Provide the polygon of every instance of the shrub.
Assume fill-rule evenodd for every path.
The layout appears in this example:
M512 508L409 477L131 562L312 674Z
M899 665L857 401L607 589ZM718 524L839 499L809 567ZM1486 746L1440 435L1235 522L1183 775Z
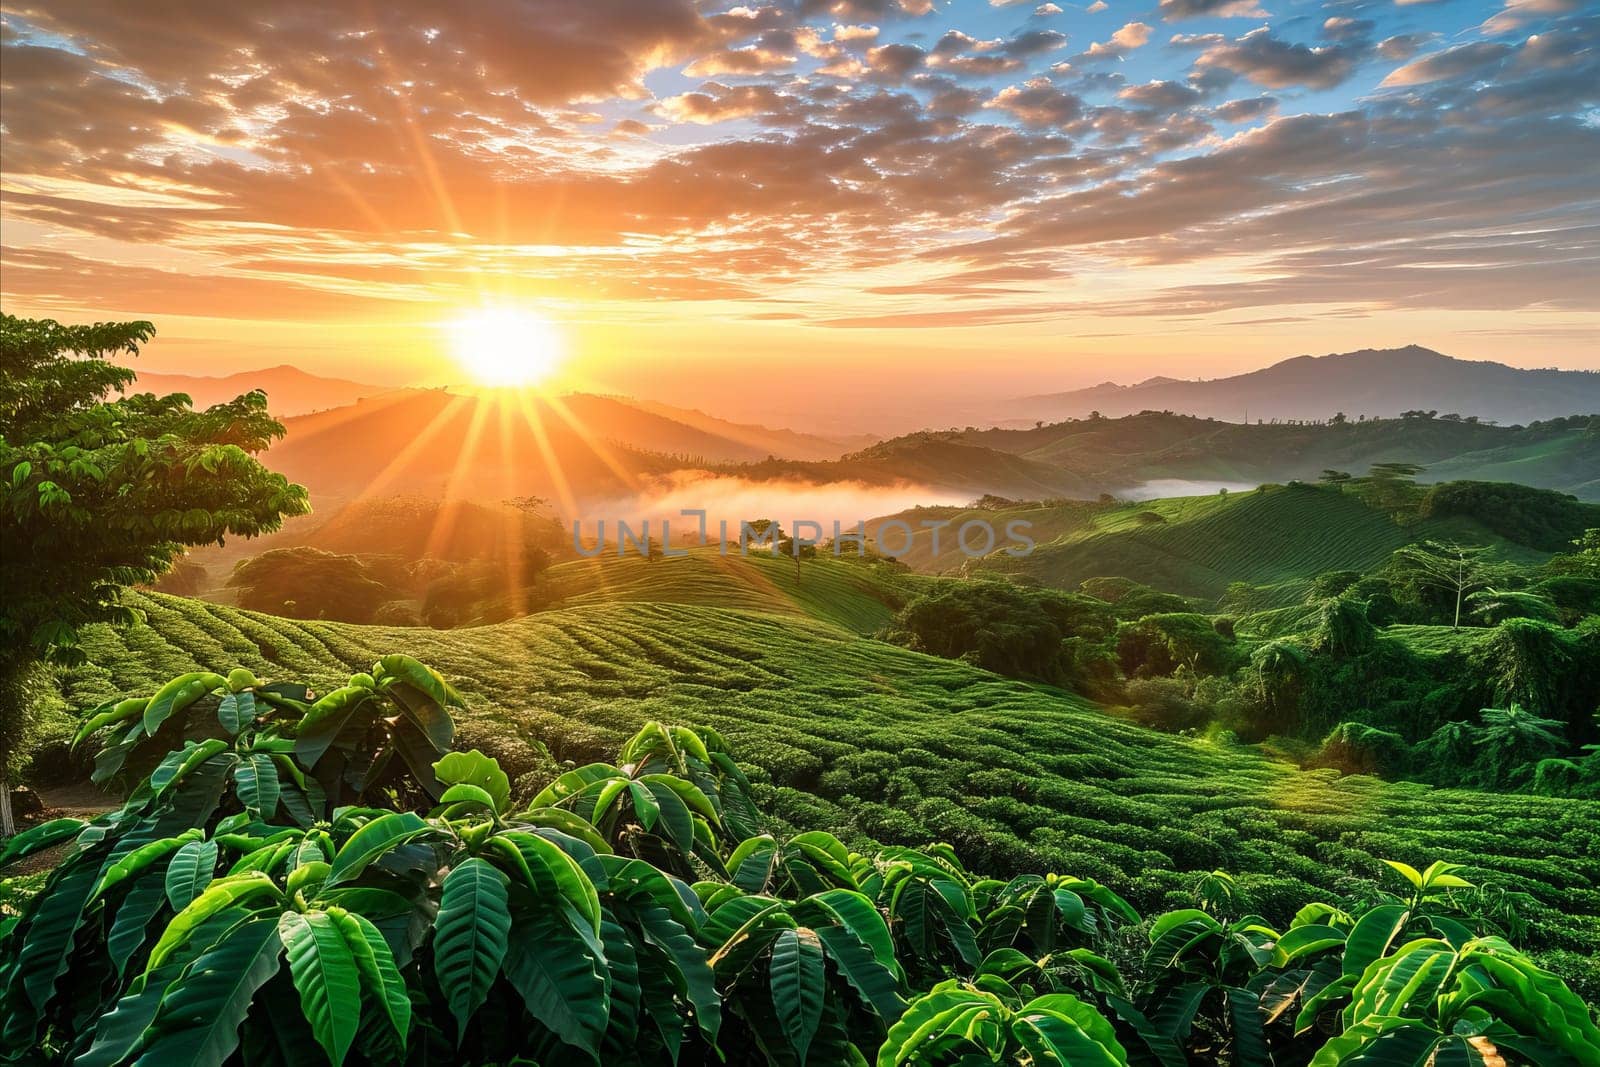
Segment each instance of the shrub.
M293 618L367 622L379 606L395 597L395 592L375 578L360 558L303 546L273 550L238 562L227 584L236 590L241 608Z
M1106 644L1113 627L1113 617L1104 604L1092 597L1049 590L1024 589L1006 582L986 581L947 582L914 599L899 613L884 635L887 639L913 649L967 662L1007 676L1033 679L1099 691L1111 682L1114 671Z
M1117 656L1123 671L1129 678L1171 675L1181 667L1193 672L1216 674L1230 672L1240 659L1233 641L1213 627L1210 616L1186 612L1148 615L1132 623L1124 623L1117 629Z
M1169 678L1137 678L1128 682L1126 688L1130 717L1141 725L1171 733L1200 728L1207 722L1209 716L1206 708L1192 699L1185 685L1180 681Z

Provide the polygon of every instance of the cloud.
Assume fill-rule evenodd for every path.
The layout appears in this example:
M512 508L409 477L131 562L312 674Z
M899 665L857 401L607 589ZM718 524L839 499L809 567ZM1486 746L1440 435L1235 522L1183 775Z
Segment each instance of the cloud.
M1083 111L1081 98L1059 89L1046 78L1037 78L1020 85L1007 86L987 102L984 106L1006 112L1027 126L1059 126L1075 120L1081 116Z
M1129 22L1117 30L1107 42L1092 42L1089 49L1073 58L1074 63L1119 59L1148 42L1152 32L1151 26L1141 22Z
M1086 13L1093 14L1099 13L1109 9L1109 4L1104 0L1095 0L1085 9Z
M1482 42L1463 45L1425 56L1393 71L1380 83L1382 87L1409 86L1442 80L1458 78L1468 74L1479 72L1503 59L1513 51L1509 45Z
M1499 35L1518 31L1528 22L1543 16L1564 14L1578 10L1582 5L1582 0L1505 0L1503 10L1484 21L1479 30L1486 35Z
M1269 13L1263 10L1255 0L1160 0L1159 12L1165 21L1174 21L1202 17L1227 18L1241 17L1264 18L1270 17Z
M1209 44L1196 60L1197 67L1227 70L1269 88L1279 89L1298 86L1320 89L1332 89L1351 77L1359 54L1358 48L1343 45L1314 47L1288 42L1274 36L1269 28L1261 27L1233 41L1217 41Z
M753 75L782 69L794 65L796 56L753 45L740 48L720 50L697 59L684 68L684 74L693 77L709 77L726 74Z
M1201 99L1202 94L1189 86L1170 81L1151 81L1143 84L1125 87L1118 94L1119 99L1125 100L1137 106L1168 110L1176 110L1194 103Z
M1027 15L985 21L941 5L938 24L895 0L713 8L691 1L541 0L536 20L519 0L449 7L400 0L383 11L282 0L269 20L233 4L109 5L87 0L8 0L0 81L6 102L0 210L9 242L1 284L9 308L324 320L426 315L492 289L512 298L606 302L595 318L663 316L677 302L742 302L734 315L874 329L1037 322L1099 309L1095 278L1143 295L1109 303L1105 314L1203 315L1219 309L1297 301L1408 308L1584 307L1600 245L1593 205L1600 196L1600 17L1521 2L1505 9L1528 23L1518 35L1465 44L1447 6L1428 13L1448 48L1386 4L1349 4L1243 35L1183 35L1114 65L1150 42L1151 26L1131 21L1063 64L1065 36ZM1353 90L1297 115L1297 88ZM1208 279L1204 285L1156 286L1176 264Z

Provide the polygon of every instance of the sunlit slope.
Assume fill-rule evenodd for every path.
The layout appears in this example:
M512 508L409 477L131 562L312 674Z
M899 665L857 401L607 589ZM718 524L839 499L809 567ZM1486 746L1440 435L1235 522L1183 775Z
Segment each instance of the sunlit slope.
M647 560L633 551L620 558L609 548L603 556L558 564L548 572L552 591L564 608L620 602L650 602L694 605L807 615L859 633L873 633L885 625L922 580L890 566L849 559L834 559L824 551L797 564L793 559L755 550L742 556L733 548L725 556L714 549L696 548L687 555Z
M1577 429L1544 439L1464 454L1431 466L1425 477L1431 480L1473 479L1487 481L1508 481L1536 487L1556 489L1589 501L1600 501L1600 433L1587 429Z
M471 706L462 717L462 741L499 755L516 774L536 767L536 739L562 759L591 761L648 718L715 726L773 788L767 807L794 825L829 827L890 842L951 841L978 869L1070 871L1106 880L1150 905L1177 900L1188 871L1224 868L1241 873L1257 907L1274 913L1316 890L1349 892L1383 873L1379 858L1444 859L1497 869L1552 910L1533 923L1558 945L1600 952L1600 928L1582 916L1600 913L1600 805L1523 796L1502 797L1296 771L1241 747L1217 747L1133 727L1061 692L1023 685L951 661L929 658L802 617L681 605L615 604L546 613L495 626L455 631L405 630L289 621L158 595L143 600L151 626L121 634L94 628L84 641L93 665L65 675L66 694L78 704L149 686L179 670L245 665L265 675L309 677L330 686L380 653L405 649L458 681Z
M1240 493L1158 500L1103 510L1023 558L993 557L984 566L1030 575L1048 585L1071 589L1090 576L1122 576L1165 590L1210 599L1220 596L1232 582L1283 587L1286 597L1298 597L1301 582L1328 570L1368 570L1381 564L1396 548L1429 536L1500 545L1511 558L1542 558L1539 554L1504 542L1475 523L1459 519L1403 524L1353 495L1305 485L1287 485Z

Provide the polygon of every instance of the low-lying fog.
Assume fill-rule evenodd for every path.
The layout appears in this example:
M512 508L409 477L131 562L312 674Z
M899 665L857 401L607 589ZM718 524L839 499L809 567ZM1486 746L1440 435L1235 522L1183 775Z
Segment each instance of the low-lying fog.
M1171 479L1155 479L1115 491L1114 495L1118 498L1133 501L1141 501L1169 497L1213 495L1224 489L1231 493L1257 489L1257 483L1248 482Z
M824 537L831 536L834 521L847 530L859 522L917 507L968 504L971 495L907 483L876 485L853 481L817 483L799 479L752 480L733 476L708 476L691 471L678 471L652 480L635 495L586 506L581 517L584 536L593 536L596 521L605 519L610 530L619 519L634 527L647 518L657 532L662 519L671 521L674 538L696 528L697 519L680 515L686 510L704 511L711 534L715 536L719 521L728 521L731 536L736 536L739 521L763 518L776 521L787 531L796 520L816 522L824 528Z

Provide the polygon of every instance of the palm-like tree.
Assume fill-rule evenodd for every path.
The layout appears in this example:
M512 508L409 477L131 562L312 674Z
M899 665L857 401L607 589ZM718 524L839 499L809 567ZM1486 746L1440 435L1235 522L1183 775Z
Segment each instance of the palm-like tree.
M1473 740L1476 746L1491 746L1493 752L1488 761L1497 779L1503 777L1503 772L1525 763L1560 751L1564 740L1564 724L1558 720L1543 717L1522 707L1518 702L1512 702L1508 708L1484 708L1480 710L1481 723Z

